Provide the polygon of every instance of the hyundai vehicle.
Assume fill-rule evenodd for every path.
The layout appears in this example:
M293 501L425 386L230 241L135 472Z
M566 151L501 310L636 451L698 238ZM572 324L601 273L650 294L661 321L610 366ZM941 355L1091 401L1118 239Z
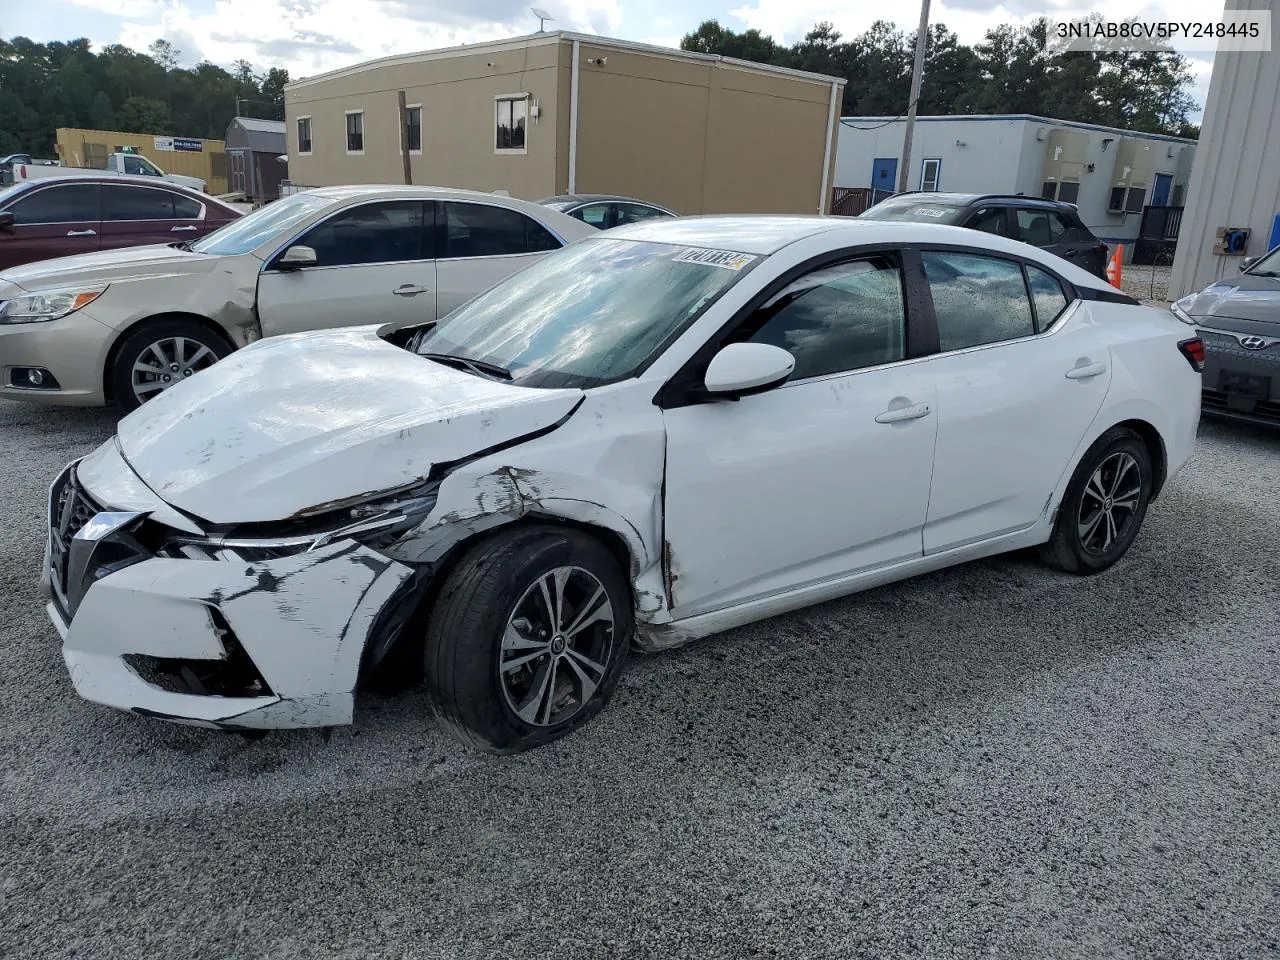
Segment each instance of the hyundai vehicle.
M1019 195L934 193L919 192L896 195L883 200L860 215L862 219L903 221L956 225L1022 241L1069 260L1098 277L1105 279L1108 247L1091 232L1081 219L1074 204Z
M1179 319L1194 328L1205 344L1206 364L1203 379L1203 410L1214 415L1272 425L1280 425L1280 246L1261 257L1247 262L1239 275L1212 283L1201 291L1178 300L1170 308Z
M538 204L471 191L405 186L349 186L306 191L272 203L201 238L171 230L172 242L94 253L0 270L0 397L76 405L113 405L130 410L251 342L284 333L361 324L377 319L408 324L443 316L488 287L576 239L597 232L582 222Z
M501 753L537 746L581 726L608 702L631 644L653 651L873 586L996 553L1032 547L1060 571L1094 574L1119 561L1135 540L1151 503L1192 454L1200 410L1201 341L1166 310L1147 309L1082 270L1024 244L950 227L823 218L716 217L646 222L600 234L546 257L439 321L278 336L251 345L123 418L116 436L58 476L50 491L45 580L71 681L85 698L142 715L238 731L350 723L358 687L386 662L419 663L441 723L470 744Z

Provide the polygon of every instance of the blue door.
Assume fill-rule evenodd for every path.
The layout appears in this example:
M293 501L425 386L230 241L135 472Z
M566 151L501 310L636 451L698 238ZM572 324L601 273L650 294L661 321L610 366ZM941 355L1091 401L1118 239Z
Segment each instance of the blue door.
M897 175L898 159L896 157L873 159L871 186L874 190L897 191Z
M1168 206L1169 202L1173 176L1168 174L1157 174L1155 177L1154 187L1151 201L1151 205L1156 206Z

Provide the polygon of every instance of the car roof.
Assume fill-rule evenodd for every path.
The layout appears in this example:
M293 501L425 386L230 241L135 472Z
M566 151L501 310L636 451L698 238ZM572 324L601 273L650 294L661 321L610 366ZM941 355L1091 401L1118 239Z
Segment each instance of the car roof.
M170 189L196 197L202 200L215 198L179 183L148 175L120 175L105 173L101 174L65 175L19 181L32 187L65 183L133 184Z
M973 194L924 191L909 191L886 198L879 203L906 203L926 201L932 203L969 206L981 203L998 201L1048 209L1060 210L1064 208L1073 208L1072 204L1033 196L1010 194L984 193Z
M457 188L446 188L431 186L380 184L359 184L311 188L305 192L334 200L380 198L392 199L403 198L463 199L482 197L496 201L510 201L515 199L501 194Z
M586 203L614 201L635 203L660 208L660 205L624 195L602 194L588 194L570 194L560 195L543 199L537 202L544 204L555 203Z

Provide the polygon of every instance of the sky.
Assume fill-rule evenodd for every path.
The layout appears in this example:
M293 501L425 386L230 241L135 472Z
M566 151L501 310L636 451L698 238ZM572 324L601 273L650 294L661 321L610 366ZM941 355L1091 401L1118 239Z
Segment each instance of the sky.
M24 35L41 42L88 37L96 46L119 42L142 51L158 37L172 41L184 66L206 59L225 66L243 58L263 71L270 66L284 66L295 79L386 55L520 35L538 29L528 0L42 0L35 2L0 0L0 37ZM846 37L860 34L877 18L893 20L906 32L915 31L920 9L914 1L886 5L880 0L531 0L556 18L546 29L564 29L674 47L704 20L713 18L734 31L755 28L788 45L800 39L817 22L829 19ZM986 29L1004 23L1017 25L1058 10L1073 16L1097 10L1114 19L1140 13L1176 21L1197 20L1216 0L1008 0L932 0L930 21L945 24L966 43L980 42ZM1201 108L1207 93L1212 54L1188 53L1196 81L1192 93Z

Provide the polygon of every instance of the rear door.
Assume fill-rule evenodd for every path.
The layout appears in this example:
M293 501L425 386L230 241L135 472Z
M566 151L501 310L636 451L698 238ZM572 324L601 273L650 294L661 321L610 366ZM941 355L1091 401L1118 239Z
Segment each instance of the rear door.
M439 316L444 317L462 304L507 277L525 268L550 251L560 248L562 243L539 223L517 210L476 201L447 201L440 203L440 225L438 229L440 257L436 266L437 288L436 305Z
M1048 251L1094 272L1091 259L1099 242L1086 231L1076 228L1065 215L1053 210L1038 208L1017 208L1014 212L1016 233L1015 238Z
M149 244L170 243L197 238L201 235L203 204L186 196L159 186L124 184L103 184L102 189L102 248L108 249Z
M0 269L52 258L95 252L100 249L100 188L98 183L57 183L32 188L21 193L2 209L14 215L14 225L0 229Z
M417 200L393 200L364 203L341 210L312 227L290 244L310 247L316 252L317 266L290 270L280 262L283 248L265 266L259 278L257 308L263 332L266 336L316 329L375 323L412 323L430 321L436 317L436 266L433 258L434 203Z

